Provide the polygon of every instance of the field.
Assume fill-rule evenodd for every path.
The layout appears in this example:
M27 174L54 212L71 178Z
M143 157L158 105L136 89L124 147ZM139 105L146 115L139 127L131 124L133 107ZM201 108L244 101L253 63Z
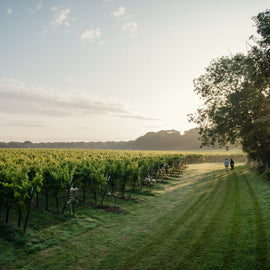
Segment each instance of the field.
M270 269L269 255L270 239L270 183L247 168L244 164L237 163L234 171L225 172L222 162L212 163L191 164L179 175L171 176L141 190L135 192L132 200L121 199L120 196L105 197L103 209L92 204L80 203L75 215L57 215L53 211L49 212L32 207L27 231L24 235L21 228L16 228L16 212L10 212L10 224L6 225L2 220L1 224L0 257L0 269L7 269ZM87 196L86 201L91 200Z

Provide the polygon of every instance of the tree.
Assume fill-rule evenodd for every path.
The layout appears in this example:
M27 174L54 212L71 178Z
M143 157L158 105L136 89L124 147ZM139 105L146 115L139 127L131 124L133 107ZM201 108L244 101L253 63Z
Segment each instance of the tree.
M191 121L197 123L200 127L200 131L202 146L206 146L218 144L223 146L229 143L234 144L237 140L241 143L244 151L248 153L250 158L256 159L265 167L269 167L270 155L270 149L269 145L270 139L270 128L269 103L270 97L269 93L270 79L270 12L266 11L253 18L257 27L258 37L251 37L254 43L247 54L238 54L220 58L213 60L207 68L205 74L194 80L195 91L201 98L204 102L203 106L196 111L198 112L189 116Z

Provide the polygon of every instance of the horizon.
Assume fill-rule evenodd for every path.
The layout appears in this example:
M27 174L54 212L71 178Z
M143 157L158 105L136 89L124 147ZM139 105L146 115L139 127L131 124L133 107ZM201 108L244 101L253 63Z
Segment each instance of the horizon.
M157 132L161 130L176 130L182 133L196 127L194 123L188 122L187 115L195 112L201 102L193 90L193 80L201 75L213 59L238 53L246 53L249 47L249 37L256 33L252 17L266 10L270 4L266 0L248 1L243 0L218 2L213 0L184 2L177 0L171 0L170 4L160 0L135 1L111 0L76 1L72 0L37 1L3 0L0 4L1 61L0 70L0 142L87 142L131 141L149 132Z
M95 140L91 141L33 141L29 140L17 141L0 141L0 143L21 143L30 142L34 144L45 143L45 144L48 143L102 143L113 142L117 143L124 142L136 141L139 138L144 136L149 133L157 133L163 131L174 131L179 132L180 136L182 136L184 135L191 130L196 129L196 127L185 131L183 133L178 130L173 130L175 129L169 130L149 131L133 139L120 141L115 141L111 140L105 141L97 141L99 140L93 141Z

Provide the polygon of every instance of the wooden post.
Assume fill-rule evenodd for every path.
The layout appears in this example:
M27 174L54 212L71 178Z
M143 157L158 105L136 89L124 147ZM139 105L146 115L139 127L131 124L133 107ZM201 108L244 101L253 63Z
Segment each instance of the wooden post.
M105 189L102 199L100 203L100 207L102 204L104 199L107 192L108 187L110 178L110 176L108 176L108 177Z
M30 211L32 201L34 193L35 187L32 187L30 199L30 204L28 208L24 224L23 232L24 231L25 233L27 225Z
M65 210L65 208L67 203L68 197L69 199L70 190L72 186L73 182L73 176L72 176L69 186L67 193L67 194L63 208L62 213L63 215Z

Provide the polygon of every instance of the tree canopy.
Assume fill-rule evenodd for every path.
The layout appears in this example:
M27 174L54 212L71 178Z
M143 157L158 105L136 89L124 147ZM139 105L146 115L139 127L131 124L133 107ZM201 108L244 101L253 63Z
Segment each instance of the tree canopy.
M189 116L191 121L197 123L200 127L200 131L202 146L206 146L218 144L222 146L239 141L242 145L243 150L248 154L250 158L259 161L264 168L268 168L270 161L270 9L260 13L253 19L257 28L256 35L249 37L252 44L246 54L241 53L223 57L213 60L207 68L204 74L194 80L194 90L200 97L203 101L203 106L196 111L198 112Z

